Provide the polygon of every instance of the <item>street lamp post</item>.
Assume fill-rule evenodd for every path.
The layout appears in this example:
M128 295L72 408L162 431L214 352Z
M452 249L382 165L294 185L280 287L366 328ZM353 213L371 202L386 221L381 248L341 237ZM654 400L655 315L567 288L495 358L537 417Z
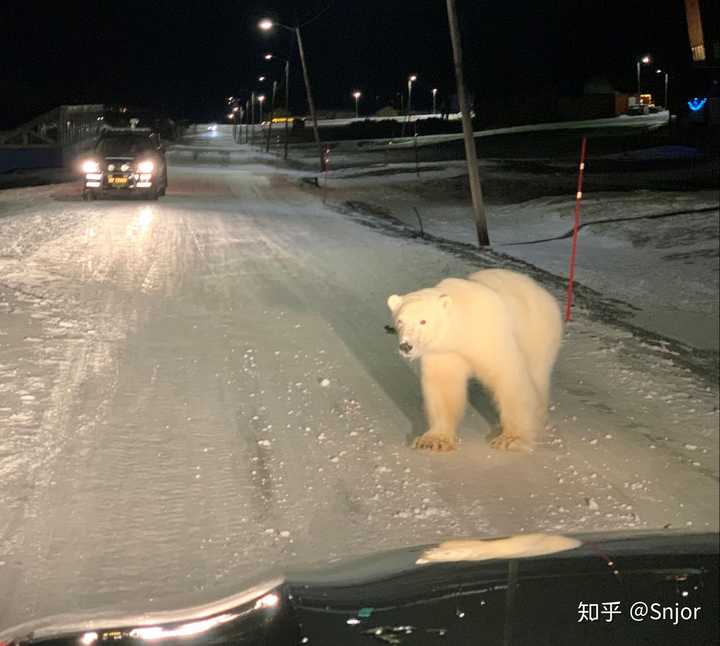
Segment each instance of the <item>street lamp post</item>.
M417 75L411 75L408 79L408 100L407 111L408 117L411 113L412 99L412 87L413 83L417 80Z
M410 119L412 104L412 87L413 83L417 80L417 76L413 74L409 76L408 81L408 98L406 115L406 119L402 121L401 132L401 137L404 137L406 123L409 123ZM402 93L401 96L402 99Z
M359 100L362 95L360 91L354 91L352 96L354 97L355 101L355 119L359 118Z
M264 19L259 22L259 28L266 31L271 29L276 25L287 30L295 33L301 60L308 104L310 109L313 126L314 139L318 148L320 164L320 170L322 173L325 167L323 151L320 139L314 103L311 90L309 76L300 28L299 26L292 28L280 23L276 23L268 19Z
M637 87L638 101L641 93L641 63L646 65L650 63L651 59L649 55L646 55L636 61L637 71Z
M251 115L250 138L250 142L251 146L254 142L255 120L255 105L256 99L254 90L251 94L250 104L251 102Z
M264 59L269 61L275 58L277 58L285 63L285 68L284 72L285 78L285 113L286 111L284 126L284 159L287 159L288 155L289 131L289 119L290 115L289 104L289 67L290 63L289 59L285 59L278 57L271 53L266 53Z
M266 53L264 59L269 61L276 58L279 60L284 61L285 65L285 69L284 73L285 77L285 109L289 116L289 60L278 57L271 53Z
M266 152L270 152L270 145L272 129L273 119L275 115L276 99L277 83L274 79L273 84L271 104L271 114L269 122L268 129L266 148Z
M265 95L261 95L257 98L259 105L259 123L262 128L263 118L263 106L265 99Z
M663 106L669 110L668 103L668 73L664 71L664 101ZM655 73L659 75L663 74L663 70L657 69Z
M669 73L664 71L664 106L668 113L668 128L671 129L672 127L672 118L671 111L669 105L668 87L669 81ZM655 72L662 75L663 71L659 69Z
M433 88L432 91L432 95L433 105L432 112L434 116L436 113L436 104L437 88Z

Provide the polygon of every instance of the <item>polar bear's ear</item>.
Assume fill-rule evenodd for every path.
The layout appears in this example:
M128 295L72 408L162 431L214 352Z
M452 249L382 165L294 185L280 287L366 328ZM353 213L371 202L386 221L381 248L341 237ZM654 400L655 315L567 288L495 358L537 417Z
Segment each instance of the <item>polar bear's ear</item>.
M448 309L450 306L452 302L452 300L450 296L446 294L441 294L439 298L441 304L444 309Z
M389 308L393 313L398 310L402 303L402 297L395 294L390 296L387 300L387 304Z

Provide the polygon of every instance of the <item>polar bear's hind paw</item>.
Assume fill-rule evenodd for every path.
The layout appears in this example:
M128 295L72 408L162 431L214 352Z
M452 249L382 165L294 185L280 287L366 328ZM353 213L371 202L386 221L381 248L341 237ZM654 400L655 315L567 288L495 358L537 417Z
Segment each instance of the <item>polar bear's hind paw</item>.
M493 449L520 452L532 452L533 448L531 443L527 440L519 436L509 435L502 433L490 441L490 445Z
M420 449L425 449L438 452L446 452L455 450L456 446L456 440L449 435L431 432L428 432L415 439L413 444L413 448Z

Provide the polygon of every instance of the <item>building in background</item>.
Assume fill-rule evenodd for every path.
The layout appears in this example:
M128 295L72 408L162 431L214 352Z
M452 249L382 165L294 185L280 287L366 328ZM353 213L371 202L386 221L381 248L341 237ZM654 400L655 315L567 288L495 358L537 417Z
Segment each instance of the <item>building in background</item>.
M697 66L720 68L720 4L715 0L685 0L685 4L690 47L693 64Z
M683 116L687 123L704 124L716 131L720 126L720 3L716 0L685 0L685 5L690 51L693 65L692 96L685 97L687 108Z

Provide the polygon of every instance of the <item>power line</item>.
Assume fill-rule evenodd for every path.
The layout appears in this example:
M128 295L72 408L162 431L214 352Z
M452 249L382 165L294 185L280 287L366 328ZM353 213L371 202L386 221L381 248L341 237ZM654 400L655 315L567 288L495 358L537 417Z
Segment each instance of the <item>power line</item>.
M313 17L301 24L300 27L304 27L318 19L334 6L335 2L332 0L329 4L317 14Z

